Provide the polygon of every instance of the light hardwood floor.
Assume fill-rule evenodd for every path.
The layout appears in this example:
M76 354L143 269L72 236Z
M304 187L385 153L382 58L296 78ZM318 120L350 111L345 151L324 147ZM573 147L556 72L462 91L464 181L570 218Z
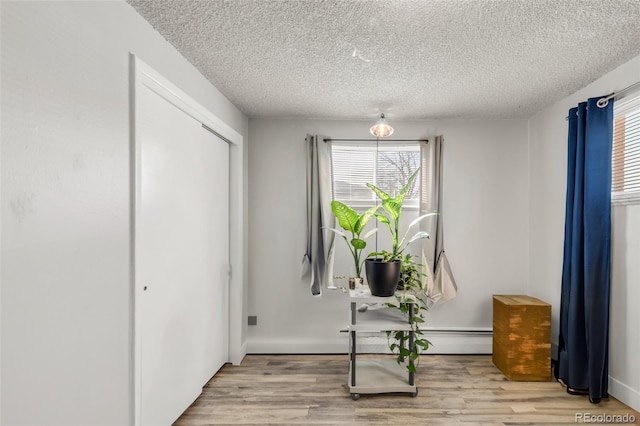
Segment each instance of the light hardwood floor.
M595 416L602 414L613 416L627 414L636 418L632 424L640 424L640 414L612 397L604 400L598 405L591 404L586 396L572 396L557 382L509 382L492 363L491 355L423 355L416 378L419 394L414 399L406 394L378 395L363 395L356 402L351 399L347 383L348 355L248 355L240 366L225 365L205 387L202 394L176 422L175 426L188 426L213 424L378 425L530 425L540 424L553 425L580 423L575 416L585 413Z

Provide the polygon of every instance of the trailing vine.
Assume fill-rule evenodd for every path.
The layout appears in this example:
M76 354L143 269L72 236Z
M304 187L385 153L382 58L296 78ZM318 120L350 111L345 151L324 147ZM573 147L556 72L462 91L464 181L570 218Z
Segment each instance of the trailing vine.
M402 259L402 266L400 282L398 286L400 291L396 292L396 304L390 303L387 307L399 309L404 315L411 326L414 336L413 348L410 348L410 331L387 331L387 336L389 348L396 357L398 365L405 364L408 372L416 372L421 353L427 350L431 343L424 336L423 332L420 328L421 324L425 323L425 316L428 309L424 301L420 296L422 289L422 279L424 275L421 271L422 265L413 260L413 255L407 254Z

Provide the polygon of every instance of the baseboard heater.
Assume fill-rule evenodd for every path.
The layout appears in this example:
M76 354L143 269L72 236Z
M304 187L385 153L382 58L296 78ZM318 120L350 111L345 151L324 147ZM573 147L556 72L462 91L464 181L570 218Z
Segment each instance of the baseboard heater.
M468 334L493 334L492 328L467 328L463 327L445 328L432 328L426 327L420 329L425 333L444 333L451 334L455 333Z
M432 333L455 334L463 334L486 335L492 335L493 333L492 328L421 328L421 331L425 333ZM344 333L348 332L348 329L341 329L340 332ZM376 334L375 332L370 334Z

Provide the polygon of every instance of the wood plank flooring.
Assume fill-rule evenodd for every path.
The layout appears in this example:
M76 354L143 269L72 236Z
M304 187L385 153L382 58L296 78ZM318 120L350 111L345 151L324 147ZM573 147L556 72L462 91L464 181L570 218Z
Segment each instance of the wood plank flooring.
M419 393L417 397L411 399L407 394L363 395L356 402L351 399L347 383L348 355L248 355L240 366L225 365L204 388L202 394L176 422L176 426L235 424L314 425L534 425L539 424L554 425L584 423L577 420L576 416L586 412L593 417L602 414L611 416L628 414L635 417L635 422L627 424L640 424L640 414L612 397L604 400L598 405L591 404L586 396L571 396L558 382L511 382L492 364L491 355L423 355L416 377Z

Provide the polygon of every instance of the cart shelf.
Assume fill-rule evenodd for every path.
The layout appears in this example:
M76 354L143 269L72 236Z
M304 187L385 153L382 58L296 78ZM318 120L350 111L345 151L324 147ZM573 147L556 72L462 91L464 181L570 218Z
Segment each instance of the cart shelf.
M401 301L410 303L415 301L415 297L401 292L389 297L379 297L371 295L367 288L366 292L354 290L350 290L350 318L348 330L350 335L349 356L349 386L352 399L358 400L361 394L390 393L407 392L414 398L418 393L414 380L414 373L409 372L404 364L398 364L395 358L385 357L369 359L358 359L356 349L356 340L359 332L369 332L403 331L410 334L410 345L414 344L414 332L409 319L414 308L410 307L410 315L405 315L396 308L387 306L391 304L396 305ZM361 312L357 309L366 304L366 309Z

